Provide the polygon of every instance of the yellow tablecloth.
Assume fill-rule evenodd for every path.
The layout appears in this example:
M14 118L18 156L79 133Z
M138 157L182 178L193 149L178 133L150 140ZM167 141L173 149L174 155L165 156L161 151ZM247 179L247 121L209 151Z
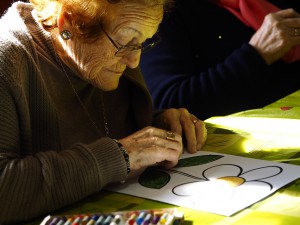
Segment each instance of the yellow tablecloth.
M288 163L300 165L300 90L263 108L246 111L223 117L219 117L211 118L206 121L208 129L208 139L203 151L213 151L223 153ZM241 225L265 224L270 225L283 225L300 224L300 178L292 183L286 186L267 198L230 217L179 207L179 210L184 212L185 220L184 224L205 225L205 224L214 225L228 224ZM102 191L102 192L88 198L78 203L55 212L52 215L91 213L130 210L175 207L173 205L117 193ZM32 225L39 224L43 218L39 218L27 224Z

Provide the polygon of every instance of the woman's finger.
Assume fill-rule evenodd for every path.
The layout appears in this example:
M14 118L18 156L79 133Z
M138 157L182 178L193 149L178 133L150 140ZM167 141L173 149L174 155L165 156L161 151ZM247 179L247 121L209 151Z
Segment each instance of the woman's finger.
M196 131L197 146L197 150L200 150L205 144L207 137L207 130L204 122L200 120L198 120L196 121L198 122L194 123Z
M180 120L182 125L185 136L187 146L187 150L189 153L193 153L197 152L197 143L196 132L195 127L193 121L194 123L196 119L197 118L189 113L185 114L181 114Z
M195 129L196 146L196 150L200 150L203 146L204 145L206 140L207 132L205 125L205 123L197 118L195 115L191 114L190 113L191 120L194 125Z

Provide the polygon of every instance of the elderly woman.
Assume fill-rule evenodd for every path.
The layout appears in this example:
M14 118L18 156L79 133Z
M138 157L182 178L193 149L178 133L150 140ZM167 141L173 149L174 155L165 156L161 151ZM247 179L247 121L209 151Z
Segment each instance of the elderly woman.
M188 152L193 153L202 147L206 138L206 130L203 122L199 120L185 109L171 109L153 113L151 99L138 68L140 53L156 44L152 43L146 46L142 43L155 34L162 19L164 9L170 3L166 0L127 0L119 1L97 0L32 0L31 3L14 3L0 21L1 32L0 37L0 203L0 224L23 221L49 212L77 201L100 190L108 184L121 182L137 174L148 166L158 163L167 168L175 166L183 150L182 137L186 140Z

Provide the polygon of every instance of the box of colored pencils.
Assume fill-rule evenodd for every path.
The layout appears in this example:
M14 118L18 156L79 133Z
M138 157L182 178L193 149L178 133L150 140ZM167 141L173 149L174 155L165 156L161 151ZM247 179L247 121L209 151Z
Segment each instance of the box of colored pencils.
M164 208L162 209L143 210L127 211L112 212L100 213L88 214L68 215L64 215L54 216L50 215L44 218L44 219L40 225L180 225L184 219L184 215L175 208Z

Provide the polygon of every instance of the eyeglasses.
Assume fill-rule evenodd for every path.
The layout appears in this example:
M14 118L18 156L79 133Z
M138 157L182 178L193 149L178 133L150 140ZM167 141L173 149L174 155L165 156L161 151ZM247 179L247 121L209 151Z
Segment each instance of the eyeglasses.
M118 57L122 57L126 55L130 54L135 51L141 50L142 54L143 53L151 49L157 45L161 40L158 34L156 34L153 38L152 37L153 41L149 43L147 42L143 43L140 45L122 45L112 39L104 29L102 28L103 31L111 43L113 44L116 49L116 51L114 55Z

